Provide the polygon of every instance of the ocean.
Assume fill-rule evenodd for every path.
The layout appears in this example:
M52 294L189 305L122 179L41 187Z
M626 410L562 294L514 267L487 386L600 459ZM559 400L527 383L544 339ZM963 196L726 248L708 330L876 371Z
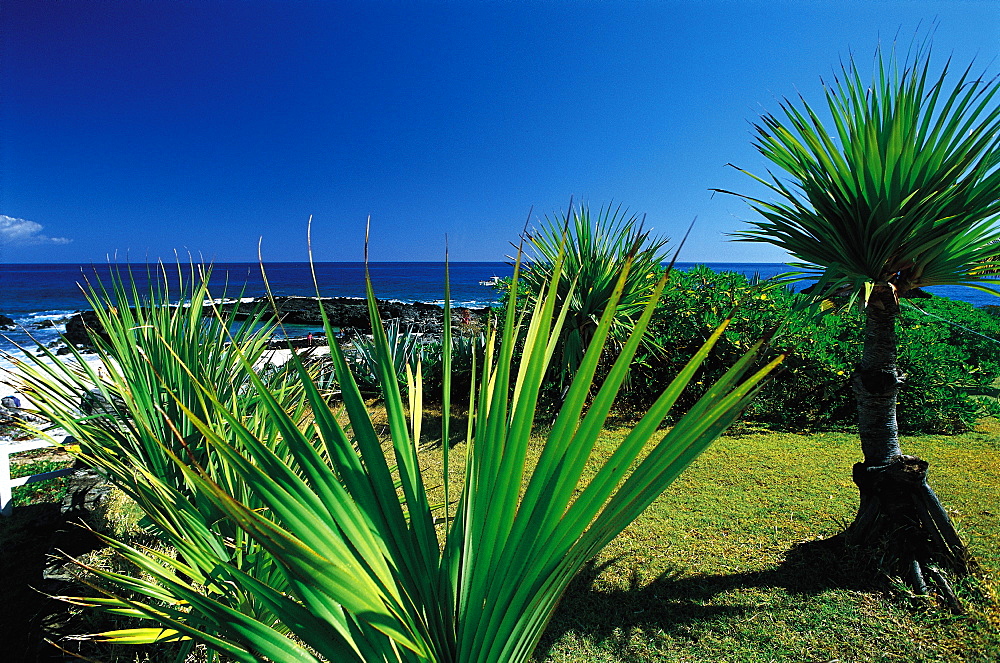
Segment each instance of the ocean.
M64 330L67 318L77 311L90 308L79 284L109 281L110 266L105 265L35 264L0 264L0 313L12 318L20 328L0 333L0 352L17 353L17 346L34 347L35 341L45 344L55 341ZM442 303L445 265L433 262L383 262L370 264L369 269L377 298L409 302ZM512 275L512 266L503 262L452 262L450 266L450 280L453 305L477 308L497 304L497 294L494 289L479 282ZM259 297L267 293L258 263L216 263L211 270L210 290L213 297ZM319 291L324 296L364 297L364 264L355 262L328 262L315 264ZM308 263L271 263L265 265L267 280L274 295L315 295L313 280ZM786 264L774 263L706 263L711 269L767 278L789 270ZM1000 302L992 295L967 288L941 286L928 289L936 294L970 302L977 306ZM155 266L131 265L131 271L142 292L150 272L156 275ZM696 263L678 263L678 269L690 269ZM176 266L168 266L168 271L176 280Z

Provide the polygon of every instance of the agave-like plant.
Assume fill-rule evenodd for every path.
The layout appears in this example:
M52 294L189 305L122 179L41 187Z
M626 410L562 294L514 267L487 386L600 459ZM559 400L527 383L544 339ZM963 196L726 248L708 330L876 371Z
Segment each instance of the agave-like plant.
M404 386L407 370L412 371L415 367L421 353L420 336L411 328L403 329L401 320L395 319L385 322L385 330L388 341L389 356L391 357L395 371ZM359 338L354 342L352 363L355 368L355 379L364 391L378 391L378 365L377 344L374 337L368 338Z
M68 360L43 347L41 357L25 353L32 361L15 361L22 383L19 387L56 426L76 439L83 460L111 480L143 509L145 526L178 551L184 573L193 585L216 591L210 574L223 563L277 587L283 587L276 565L244 531L188 480L176 460L180 455L250 508L262 508L251 485L217 456L193 422L197 420L224 427L214 403L205 399L200 385L211 384L214 397L278 453L284 453L275 430L270 432L254 381L267 383L270 397L277 399L300 426L308 423L301 385L284 369L263 366L273 328L264 311L235 322L235 305L211 299L207 286L211 271L192 265L187 272L178 265L175 281L162 265L147 273L148 290L139 289L131 271L112 268L110 285L97 281L86 291L98 321L90 333L99 361L96 368L72 346ZM263 619L273 619L266 607L234 585L218 595L233 609Z
M593 215L586 204L574 210L565 218L545 217L540 227L526 235L529 261L523 272L521 282L528 308L545 296L549 282L557 282L558 305L566 307L566 320L561 329L554 369L561 383L568 384L579 367L604 313L608 310L625 264L631 263L622 293L614 305L608 345L619 348L626 341L639 318L667 260L665 249L668 239L653 236L642 228L642 219L620 207L605 206ZM645 335L642 340L647 349L656 350L653 335ZM563 262L557 276L556 263L561 255Z
M971 75L971 64L954 81L949 75L950 60L938 74L931 72L930 49L923 43L904 58L877 50L873 79L866 83L852 58L826 90L826 112L833 124L824 124L821 113L803 99L781 103L781 116L765 115L756 126L756 148L791 178L791 184L750 175L774 194L775 201L742 195L763 218L736 238L775 244L799 260L797 277L818 279L814 292L821 298L840 292L864 304L866 331L861 360L851 382L857 397L863 462L855 466L854 477L861 494L861 506L847 538L870 546L887 539L896 552L891 570L907 577L918 592L926 593L925 577L940 577L936 567L967 570L966 552L936 497L924 480L927 463L901 452L897 433L896 402L904 375L896 363L896 325L901 300L925 285L963 285L999 294L990 282L1000 266L996 252L1000 206L1000 120L996 82Z
M172 354L177 372L187 375L200 407L189 407L166 378L151 386L139 380L134 389L154 389L177 405L163 447L197 500L207 500L254 545L254 554L272 565L274 575L247 571L223 554L175 558L108 541L145 574L135 578L94 570L119 587L99 599L73 599L119 614L144 617L160 627L109 632L100 637L131 642L192 638L239 661L453 661L493 663L527 661L565 589L576 573L650 504L691 461L731 424L783 357L760 363L761 341L729 371L667 432L658 427L724 330L724 323L695 355L603 464L590 456L666 281L660 276L600 389L586 405L601 354L612 333L616 308L628 282L632 259L627 259L536 463L528 458L540 390L569 308L558 308L562 255L553 264L553 277L527 318L517 316L516 302L509 302L501 329L491 329L478 389L471 399L464 460L452 464L442 444L444 476L429 479L448 486L454 472L462 479L460 495L437 508L420 462L422 387L419 367L410 373L408 402L404 401L370 283L367 293L389 436L381 437L330 326L325 320L347 425L335 414L302 362L292 357L303 399L284 399L282 391L256 377L248 355L239 374L252 384L235 400L226 398L223 385L202 378L180 347ZM234 482L226 484L184 451L183 427L190 425ZM42 399L42 411L58 425L85 427L90 423L64 404ZM448 431L450 312L446 292L443 431ZM62 386L46 379L35 391L61 393ZM312 418L303 426L303 403Z

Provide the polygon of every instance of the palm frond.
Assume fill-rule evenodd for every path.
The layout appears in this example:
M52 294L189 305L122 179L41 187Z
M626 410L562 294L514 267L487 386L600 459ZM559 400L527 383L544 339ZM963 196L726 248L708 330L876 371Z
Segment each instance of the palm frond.
M921 47L905 58L878 50L873 78L866 84L853 58L825 89L825 110L814 109L804 98L783 101L780 115L765 115L756 125L756 149L790 178L788 185L772 174L767 179L750 175L774 194L773 202L741 194L763 218L735 235L738 240L769 242L791 253L809 277L824 277L830 289L848 285L857 293L867 284L891 284L901 293L912 288L939 285L964 285L990 288L982 281L1000 266L991 243L1000 239L996 222L1000 211L1000 114L996 81L972 75L971 65L956 77L950 75L948 62L936 76L931 73L930 48ZM833 132L823 122L824 115L832 120Z

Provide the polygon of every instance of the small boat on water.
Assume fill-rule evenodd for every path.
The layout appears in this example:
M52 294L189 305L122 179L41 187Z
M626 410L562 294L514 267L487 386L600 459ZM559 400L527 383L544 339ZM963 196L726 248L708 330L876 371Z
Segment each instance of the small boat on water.
M485 280L479 280L479 285L484 286L494 286L498 284L501 278L497 276L493 276L489 279Z

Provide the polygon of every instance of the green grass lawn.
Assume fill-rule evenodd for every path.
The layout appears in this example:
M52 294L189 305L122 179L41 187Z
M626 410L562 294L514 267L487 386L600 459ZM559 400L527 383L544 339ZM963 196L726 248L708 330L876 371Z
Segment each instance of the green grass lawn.
M67 485L67 477L59 477L52 479L35 482L13 488L12 493L13 500L15 505L21 505L52 502L60 502L65 497ZM22 477L64 469L72 464L71 460L62 459L58 460L45 459L31 461L12 466L12 478Z
M975 600L964 618L912 606L902 595L872 591L851 567L794 545L836 534L853 516L858 496L849 474L860 453L856 436L838 433L796 434L764 433L722 438L597 559L592 573L573 583L535 656L538 662L727 661L997 661L1000 657L1000 613L994 600ZM966 435L904 438L904 452L919 455L931 463L931 483L955 519L987 576L961 589L968 600L985 591L997 595L1000 560L1000 424L990 420ZM607 431L609 441L625 432Z

